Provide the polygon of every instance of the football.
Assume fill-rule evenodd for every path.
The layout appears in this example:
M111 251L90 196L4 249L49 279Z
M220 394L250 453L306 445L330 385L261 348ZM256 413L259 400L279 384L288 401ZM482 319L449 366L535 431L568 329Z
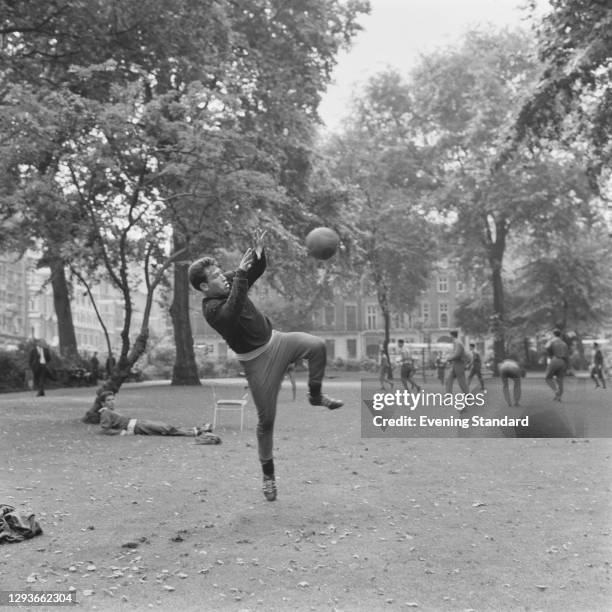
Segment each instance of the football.
M320 260L326 260L332 257L337 251L339 243L339 236L335 231L327 227L317 227L309 232L305 239L305 243L309 254L313 257Z

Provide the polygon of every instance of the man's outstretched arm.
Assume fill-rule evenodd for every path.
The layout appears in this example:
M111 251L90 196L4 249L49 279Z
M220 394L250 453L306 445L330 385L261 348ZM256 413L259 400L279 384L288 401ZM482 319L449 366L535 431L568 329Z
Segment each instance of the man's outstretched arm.
M267 231L258 229L255 233L254 240L254 246L252 250L252 260L247 272L248 285L250 288L263 273L267 266L267 261L264 249L264 238Z

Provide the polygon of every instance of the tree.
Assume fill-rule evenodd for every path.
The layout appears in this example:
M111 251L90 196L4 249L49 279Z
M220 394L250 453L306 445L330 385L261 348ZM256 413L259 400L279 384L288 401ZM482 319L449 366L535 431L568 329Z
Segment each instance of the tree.
M67 263L70 259L73 241L82 229L82 218L64 199L56 179L58 160L62 153L59 143L67 140L72 133L70 113L60 97L45 89L39 92L34 91L32 87L26 85L13 87L4 97L4 104L0 105L0 128L3 138L0 147L0 153L4 161L3 176L15 177L10 188L0 200L0 209L17 221L19 232L18 249L32 247L41 252L37 266L49 268L55 308L58 322L58 333L60 353L70 361L79 357L70 304L71 285L65 271Z
M538 54L541 64L538 77L511 119L509 139L496 161L496 167L506 162L523 142L546 146L551 142L561 142L566 146L575 146L577 139L585 144L587 166L592 187L598 190L597 179L609 168L612 155L610 140L612 128L612 7L608 0L556 0L541 21L536 31L538 39Z
M297 251L290 244L313 216L306 213L312 197L308 183L311 172L311 147L320 96L329 82L336 55L340 47L348 43L358 28L355 17L369 9L366 2L302 1L272 1L265 7L256 2L227 3L226 14L232 33L230 41L231 63L219 69L214 78L203 83L212 98L234 94L234 106L229 110L239 122L239 133L256 136L247 143L261 173L263 167L286 192L286 198L276 198L276 204L266 217L261 217L261 207L253 197L251 206L240 203L243 214L250 213L244 224L248 229L266 220L269 233L276 240L277 246L286 245L286 260ZM173 383L199 383L195 371L188 313L188 286L185 265L175 266L174 286L175 290L171 311L177 346L177 358L173 373ZM221 232L216 238L202 245L210 252L222 246L231 248L240 244ZM279 281L282 268L272 278L281 292L287 283ZM185 240L185 233L175 227L175 239L179 245ZM176 87L186 78L178 70L174 75ZM215 184L215 174L207 178L211 187ZM245 237L237 233L236 237L244 242Z
M546 245L538 244L531 247L529 261L519 269L520 292L524 295L522 310L532 326L539 329L558 327L564 333L572 331L581 336L590 331L595 331L609 315L612 304L612 276L609 263L612 258L612 249L601 227L587 232L575 231L571 237L565 236Z
M156 139L148 142L159 171L155 187L173 211L174 245L187 256L193 250L204 245L210 250L244 235L244 231L225 231L237 219L247 228L258 215L263 222L277 218L271 214L260 217L260 190L278 191L278 184L294 185L305 178L306 135L316 117L316 109L323 86L328 82L338 48L347 43L358 28L355 18L369 7L365 1L273 1L264 5L255 0L240 3L204 1L197 6L188 0L167 3L160 0L128 1L117 5L98 0L40 7L34 2L4 2L0 30L5 36L6 59L0 67L12 83L45 83L46 89L99 102L113 102L113 87L141 84L140 103L157 110L158 121L150 121L149 128L160 130ZM177 342L176 380L197 382L188 325L186 267L183 261L174 271L177 296L171 308ZM214 231L194 232L193 220L200 221L205 213L219 222ZM51 158L61 157L61 148L79 133L52 140ZM184 103L186 92L198 98L196 106ZM213 146L200 146L204 135L212 136ZM55 164L49 169L49 181L56 180ZM184 147L192 132L194 151ZM264 174L273 180L257 188ZM230 191L225 207L218 205ZM297 200L283 202L297 207ZM212 150L211 159L201 158ZM210 123L201 118L203 110ZM277 196L278 210L283 199Z
M425 57L413 74L410 83L413 92L414 120L427 153L422 156L429 163L422 170L429 173L436 186L428 198L429 203L451 223L453 239L445 254L450 256L456 253L467 268L484 261L489 269L493 306L490 330L494 337L495 363L504 359L506 320L504 281L504 258L512 237L527 234L534 240L556 227L572 225L594 215L590 207L590 195L579 152L536 152L523 145L512 159L492 173L491 168L502 145L502 128L514 111L524 87L533 80L537 67L531 59L529 38L522 32L502 32L494 33L470 32L460 46Z
M409 313L415 306L417 297L426 286L429 271L436 258L436 246L433 237L434 228L418 205L418 195L425 186L418 171L417 153L410 122L411 118L407 91L396 72L388 72L374 78L369 82L364 95L356 100L354 115L346 122L345 131L330 142L328 153L334 176L346 186L349 192L349 200L345 208L345 221L355 239L354 261L366 266L368 272L366 278L376 292L384 323L384 351L388 348L391 316L393 310L399 313Z

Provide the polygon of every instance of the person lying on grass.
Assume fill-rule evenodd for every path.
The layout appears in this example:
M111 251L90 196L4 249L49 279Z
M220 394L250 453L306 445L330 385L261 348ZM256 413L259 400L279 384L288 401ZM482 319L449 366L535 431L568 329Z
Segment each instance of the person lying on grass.
M115 411L115 394L111 391L103 391L100 396L101 406L99 410L102 433L109 435L156 435L198 437L205 436L215 438L219 444L220 439L212 433L211 424L206 424L202 427L192 427L188 428L172 426L162 422L131 418L120 414Z

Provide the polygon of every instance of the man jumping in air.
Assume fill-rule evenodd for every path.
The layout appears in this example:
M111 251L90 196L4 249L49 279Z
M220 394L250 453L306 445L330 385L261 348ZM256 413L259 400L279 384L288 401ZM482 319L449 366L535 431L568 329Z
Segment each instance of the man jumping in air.
M308 360L308 375L309 401L311 405L326 407L331 410L341 407L344 402L328 397L321 392L327 358L325 341L307 333L297 332L285 333L274 330L268 317L261 313L248 296L248 290L263 273L266 267L266 258L263 246L264 231L258 231L255 236L255 246L246 250L236 270L232 272L223 272L213 257L204 257L192 263L188 272L191 286L203 293L202 309L206 320L225 340L243 366L258 415L257 434L259 458L263 473L263 491L267 501L275 501L277 494L273 456L273 433L278 393L288 365L301 359Z

